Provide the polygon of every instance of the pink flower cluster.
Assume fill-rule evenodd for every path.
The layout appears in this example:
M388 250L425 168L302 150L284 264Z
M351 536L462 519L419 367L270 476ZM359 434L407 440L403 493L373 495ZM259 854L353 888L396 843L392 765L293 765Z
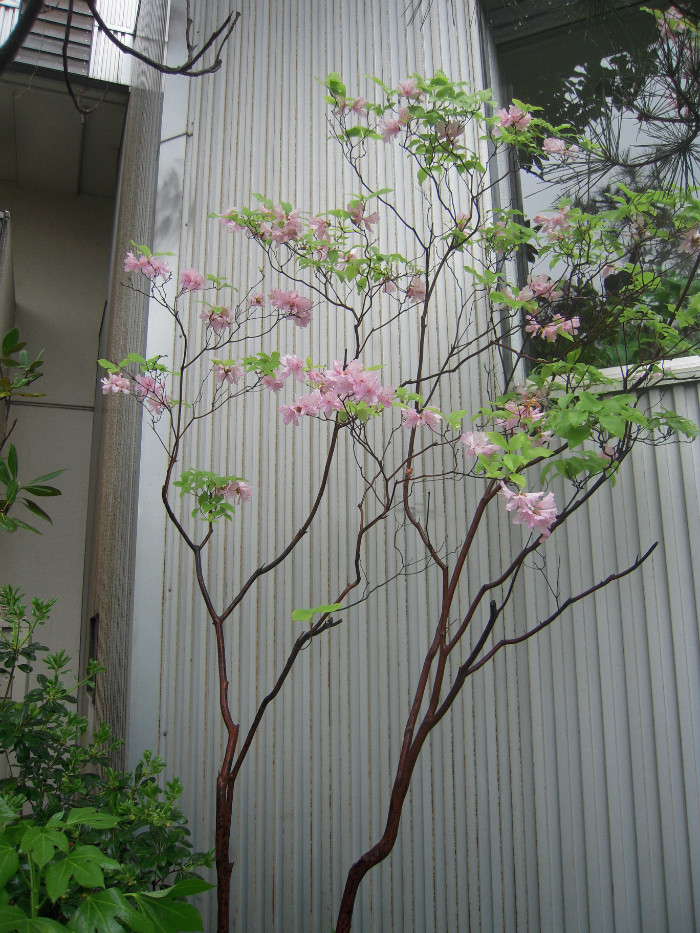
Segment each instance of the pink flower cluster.
M567 333L573 336L577 334L580 326L580 318L576 316L570 319L565 319L561 314L555 314L548 323L543 325L538 323L533 315L527 315L527 323L524 330L534 336L540 337L550 342L554 342L560 334Z
M181 273L179 281L181 291L200 291L206 288L206 277L194 269L188 268Z
M316 239L326 242L330 242L329 225L328 221L313 214L309 219L309 225L313 231Z
M418 87L416 78L409 78L404 81L400 81L398 85L398 89L401 96L411 99L418 100L421 98L424 92Z
M475 432L466 432L460 436L460 441L464 444L465 450L465 456L470 457L481 455L487 457L494 453L498 452L501 448L497 445L490 442L487 436L484 432L477 431Z
M558 516L553 493L538 492L528 493L511 491L502 481L500 489L506 501L506 510L517 512L513 519L514 524L526 524L529 529L538 529L541 533L540 542L549 537L551 527Z
M384 142L387 143L398 136L402 128L410 122L410 114L407 107L399 108L397 117L388 117L378 123L377 128Z
M245 376L245 370L240 364L236 363L229 364L220 363L216 363L213 370L215 375L216 381L220 383L226 382L230 385L232 384L237 385L240 379Z
M560 236L562 232L571 228L571 224L568 221L567 215L571 208L567 205L559 210L553 217L549 217L543 214L537 214L533 219L533 223L541 227L544 234L551 239L555 239Z
M130 391L130 381L123 374L113 373L101 380L102 386L102 393L105 395L110 393L117 394L121 392L128 395Z
M245 481L240 480L238 481L232 481L225 486L216 489L216 492L223 495L226 499L237 501L242 503L250 500L253 495L253 487Z
M269 294L270 303L279 310L285 313L285 317L291 319L296 326L303 327L307 327L311 320L311 310L313 306L313 302L309 299L301 296L295 291L286 292L279 289L272 289Z
M517 430L529 431L533 428L539 429L539 424L545 417L542 399L535 395L531 395L524 389L519 389L520 401L513 400L506 403L503 408L513 416L506 419L497 419L495 424L507 434L512 433ZM551 432L540 432L540 443L551 438Z
M688 230L684 233L683 238L678 248L678 251L690 255L694 255L700 253L700 228Z
M202 311L200 315L201 320L205 322L206 326L213 330L214 334L218 336L221 331L233 324L234 320L234 315L232 309L226 308L205 307Z
M136 395L140 398L145 406L154 414L161 414L170 404L170 399L166 393L164 386L153 377L148 375L137 375L133 378L136 385L134 390Z
M572 158L576 156L580 150L578 146L574 144L567 147L565 140L548 137L543 142L542 149L547 156L558 156L566 158Z
M499 127L506 128L512 127L521 131L527 129L532 119L532 115L511 103L508 110L502 109L496 112L496 116L499 117Z
M258 235L264 240L279 245L298 239L303 234L303 224L298 209L288 213L278 204L272 210L266 213L266 221L260 225Z
M366 115L367 109L367 99L361 96L357 98L348 100L338 99L332 113L338 117L351 112L360 117Z
M303 362L294 356L285 356L280 361L282 365L275 375L276 379L283 380L292 374L301 381L307 380L314 388L309 394L297 397L294 404L280 406L284 424L298 425L300 417L312 417L320 414L329 415L344 410L347 402L362 403L382 407L391 406L394 396L394 386L380 384L376 372L367 371L358 360L353 360L344 366L342 361L336 359L332 369L303 373Z
M124 272L140 272L150 280L154 281L159 278L165 281L170 278L171 272L165 261L156 256L147 257L146 255L137 256L131 251L126 253L124 261Z
M410 430L416 428L427 426L431 431L437 431L443 419L441 415L435 412L425 408L422 413L415 408L401 408L402 420L402 427Z
M542 298L551 301L556 300L562 297L563 292L556 289L556 284L545 274L530 277L527 285L521 289L517 296L517 300L522 301L530 301L538 298Z
M419 275L414 275L406 292L406 297L420 303L426 299L426 287L425 280Z
M462 121L439 121L435 126L436 135L438 140L452 146L456 143L457 139L464 133L465 125Z
M379 222L380 218L379 213L375 212L369 215L364 214L365 205L362 201L354 205L354 207L352 201L347 207L352 223L361 228L362 224L370 235L374 233L373 226Z

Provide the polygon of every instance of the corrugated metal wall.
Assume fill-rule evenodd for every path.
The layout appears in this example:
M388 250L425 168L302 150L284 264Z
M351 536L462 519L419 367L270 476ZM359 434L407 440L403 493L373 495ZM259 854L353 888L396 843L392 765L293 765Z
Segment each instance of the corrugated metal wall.
M698 558L699 446L673 445L639 450L616 488L552 539L543 554L563 597L626 565L655 538L664 541L642 572L580 606L537 640L502 654L469 682L462 699L436 730L417 770L394 855L363 884L354 928L363 933L473 931L693 931L700 911ZM394 84L416 69L481 82L479 31L474 5L435 0L412 25L396 0L248 0L218 76L166 88L166 104L187 98L182 153L160 188L159 210L166 248L177 248L181 264L226 274L243 289L255 282L261 257L205 219L208 212L251 202L254 190L313 211L344 204L354 185L328 144L322 91L312 78L337 69L351 89L372 96L366 72ZM262 727L239 782L234 811L234 929L248 933L329 933L348 868L381 831L410 696L430 633L431 581L415 575L398 592L384 587L306 650ZM143 676L132 700L132 725L140 719L159 731L158 751L183 780L196 844L211 845L214 781L222 750L212 640L195 590L191 558L170 530L148 520L157 510L156 454L152 444L143 465L136 627ZM275 410L281 399L256 396L214 429L202 422L183 452L182 465L227 466L256 484L256 500L240 509L232 528L213 545L207 570L218 604L289 539L317 485L327 429L317 424L284 428ZM357 481L347 445L332 472L328 503L295 558L256 587L228 627L233 711L245 729L284 662L298 628L289 621L291 608L332 600L347 568ZM342 326L317 307L312 327L280 336L282 350L329 361L342 354L346 341ZM551 611L552 597L535 565L521 580L504 630L512 635ZM521 533L494 512L468 575L470 585L500 564ZM392 343L384 330L372 346L373 359L388 367L415 354L413 335L405 329ZM365 554L366 566L386 574L395 566L393 528ZM451 386L466 408L476 407L483 391L481 371L470 370ZM679 411L700 420L696 382L666 390ZM199 36L209 33L228 11L225 1L197 4ZM442 492L431 502L431 520L450 533L455 506ZM149 352L174 352L162 344L168 332L153 310ZM378 144L377 171L393 159L393 149ZM430 350L439 353L446 336L437 325ZM414 192L401 190L402 203L419 207ZM384 217L381 235L401 238ZM162 579L162 619L155 596ZM202 328L193 302L192 330ZM159 696L154 667L160 662Z

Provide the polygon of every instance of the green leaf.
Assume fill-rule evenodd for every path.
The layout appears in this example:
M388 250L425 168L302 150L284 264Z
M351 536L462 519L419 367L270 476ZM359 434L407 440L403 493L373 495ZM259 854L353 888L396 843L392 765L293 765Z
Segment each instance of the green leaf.
M30 481L30 485L33 485L43 483L47 480L52 479L67 471L65 469L61 469L36 478Z
M2 344L2 355L7 356L17 345L19 338L19 330L16 327L7 333L3 339Z
M4 887L7 882L16 872L19 866L19 858L13 846L4 841L0 841L0 887Z
M150 928L138 923L138 918L122 893L113 887L89 895L83 900L66 925L67 929L79 933L124 933L124 925L118 922L121 918L127 927L142 930Z
M0 459L0 481L7 485L11 482L12 478L9 471L4 459Z
M29 486L22 487L23 491L30 493L32 495L42 497L52 497L61 495L61 491L55 487L47 485L27 485Z
M50 864L46 870L45 875L46 891L51 901L55 903L67 890L71 878L73 874L71 861L67 858Z
M64 819L66 825L80 824L96 828L111 828L119 824L120 819L112 814L99 811L93 807L84 807L80 808L72 808Z
M10 444L7 462L12 478L16 478L18 471L18 460L16 448L13 444Z
M334 612L341 608L341 604L325 604L309 609L295 609L292 613L292 621L310 621L315 614L322 613L322 614Z
M135 894L134 898L139 908L139 912L143 914L151 921L154 933L179 933L183 931L197 933L204 930L201 916L197 908L183 901L159 897L160 892L155 892L155 896L151 894L141 893Z
M35 918L29 918L19 906L3 905L0 909L0 933L51 933L51 931L65 931L65 926L51 919L39 917ZM119 929L119 933L123 933L123 927Z
M29 499L23 498L21 500L26 508L35 515L52 524L52 520L48 514L40 507Z
M149 892L149 897L163 896L176 897L186 897L201 893L216 887L203 879L196 877L180 880L170 888L155 892Z

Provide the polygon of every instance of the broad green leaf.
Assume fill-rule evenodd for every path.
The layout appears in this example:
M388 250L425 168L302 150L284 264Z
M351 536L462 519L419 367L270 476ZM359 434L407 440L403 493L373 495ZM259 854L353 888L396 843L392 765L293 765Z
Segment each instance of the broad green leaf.
M145 915L152 922L155 933L180 933L184 931L188 933L196 933L204 929L200 913L194 906L182 901L172 900L154 897L145 893L133 895L141 914Z
M4 887L7 882L15 873L19 866L19 858L14 848L5 841L0 841L0 887Z
M35 918L28 917L22 909L16 906L4 905L0 907L0 933L52 933L52 931L65 931L65 926L51 919L39 917ZM120 928L119 933L123 933L123 928Z
M147 896L156 898L169 897L176 898L189 896L204 892L213 889L215 886L200 878L193 877L181 880L173 885L172 887L153 892L149 892Z
M123 920L126 927L142 930L149 930L148 926L138 924L138 919L123 894L115 888L110 888L89 895L83 900L66 925L67 929L79 933L124 933L124 925L119 923L119 919Z
M81 824L95 828L111 828L115 826L120 822L119 818L111 814L99 811L93 807L72 808L64 819L65 825Z

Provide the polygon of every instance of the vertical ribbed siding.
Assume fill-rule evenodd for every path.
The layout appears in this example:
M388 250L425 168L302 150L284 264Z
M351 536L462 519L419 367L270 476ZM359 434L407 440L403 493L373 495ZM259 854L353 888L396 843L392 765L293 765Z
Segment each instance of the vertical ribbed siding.
M650 565L576 609L536 641L511 649L474 677L422 753L394 854L363 884L355 925L361 931L478 931L692 930L698 907L698 579L698 445L639 449L615 488L553 538L543 551L563 598L627 564L654 539L665 536ZM429 634L432 581L413 576L398 591L382 588L363 607L343 613L344 625L325 634L303 653L258 735L237 786L233 832L233 929L252 933L329 931L349 865L381 831L410 697ZM371 94L365 72L394 84L416 69L480 82L478 29L473 7L435 0L423 25L407 23L401 3L354 0L260 0L246 3L219 75L188 84L187 144L181 186L180 264L224 273L243 291L257 281L261 256L205 218L209 211L252 203L255 190L313 212L346 203L354 181L325 142L325 105L314 77L337 69L352 92ZM270 560L299 525L318 482L327 426L282 427L276 409L283 399L257 394L214 427L203 421L188 439L181 465L228 469L255 483L256 496L210 550L207 574L219 606L260 563ZM158 749L185 784L195 842L204 848L213 840L213 787L222 751L213 645L195 588L190 555L168 527L165 533ZM290 609L332 600L347 572L357 488L350 451L343 437L324 508L294 559L255 586L228 626L232 707L244 731L283 664L296 632ZM347 340L341 323L318 307L308 332L290 328L279 335L280 349L326 362L342 355ZM521 540L521 531L495 510L467 572L470 590L502 563ZM532 570L519 580L505 631L515 635L553 610L552 595ZM415 336L405 327L391 340L383 330L368 361L386 363L415 356ZM395 569L392 527L362 557L379 576ZM483 373L471 366L452 386L466 408L475 408L484 392ZM698 421L697 386L690 382L667 391L676 406ZM228 11L226 3L197 4L199 36L206 36ZM435 492L430 517L450 532L454 504ZM163 184L159 211L172 222L173 189ZM398 156L382 144L370 149L379 169ZM420 199L398 177L398 200L418 208ZM141 531L145 556L159 551L151 524ZM438 327L431 336L431 353L439 356L446 336ZM384 216L381 231L385 243L402 239ZM141 569L159 588L158 560ZM192 301L192 333L201 334L197 303Z

